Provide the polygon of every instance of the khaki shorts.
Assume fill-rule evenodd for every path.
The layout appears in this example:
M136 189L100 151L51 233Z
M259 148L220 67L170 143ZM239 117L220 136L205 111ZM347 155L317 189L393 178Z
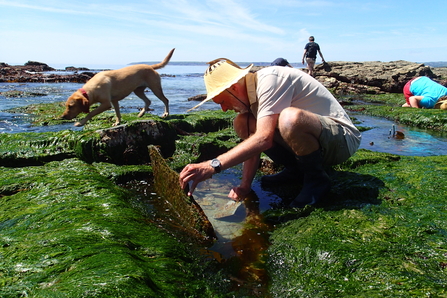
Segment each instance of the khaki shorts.
M322 132L319 139L320 144L323 154L323 161L325 165L332 165L339 164L347 160L356 151L360 144L360 139L356 138L350 131L341 124L328 117L317 115L320 119L322 126Z
M307 61L308 66L313 68L316 62L316 58L306 58L306 63Z

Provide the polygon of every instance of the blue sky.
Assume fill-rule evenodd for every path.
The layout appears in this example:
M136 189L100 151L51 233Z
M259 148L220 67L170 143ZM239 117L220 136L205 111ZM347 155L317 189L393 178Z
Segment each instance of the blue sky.
M416 62L447 61L447 0L422 1L366 0L361 1L345 0L250 0L246 1L226 0L120 0L89 1L41 0L0 0L0 61L12 64L22 64L29 60L47 63L78 66L127 64L133 62L162 60L171 48L177 48L171 61L207 61L222 57L245 62L269 62L281 56L292 62L300 62L305 44L310 35L314 35L327 61L383 61L404 60Z

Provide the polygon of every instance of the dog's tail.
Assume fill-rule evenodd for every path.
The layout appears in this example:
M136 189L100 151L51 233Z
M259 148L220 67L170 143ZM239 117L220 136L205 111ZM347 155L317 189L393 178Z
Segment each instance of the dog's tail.
M172 49L162 62L157 64L152 65L150 66L154 69L159 69L165 67L169 62L172 56L175 49L176 48Z

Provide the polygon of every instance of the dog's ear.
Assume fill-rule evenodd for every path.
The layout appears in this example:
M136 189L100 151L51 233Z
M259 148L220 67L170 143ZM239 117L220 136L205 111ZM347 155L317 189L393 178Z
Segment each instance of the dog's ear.
M89 101L84 97L82 97L82 101L81 108L82 112L87 113L89 113Z
M81 104L80 107L81 107L81 111L85 113L89 113L89 110L90 106L89 101L85 96L81 94L79 100Z

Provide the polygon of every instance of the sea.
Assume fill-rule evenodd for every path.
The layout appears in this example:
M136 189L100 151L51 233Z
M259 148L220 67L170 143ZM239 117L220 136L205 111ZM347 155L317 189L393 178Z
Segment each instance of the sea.
M29 115L12 113L8 110L15 108L25 106L32 104L63 102L75 91L83 86L83 83L0 83L0 133L39 132L67 129L75 129L71 123L54 127L36 126L32 126L29 122ZM206 89L204 84L203 75L207 67L206 62L172 62L158 71L161 76L162 85L165 96L170 100L170 114L184 114L189 109L195 106L198 102L188 100L189 98L206 93ZM132 93L124 99L120 101L121 113L138 112L143 106L143 101ZM146 95L152 101L151 108L155 109L151 113L161 116L164 111L164 104L148 89ZM102 70L113 69L118 69L129 65L96 65L92 67L86 67L92 72L98 72ZM65 71L66 65L48 65L58 70L51 72L46 72L43 74L72 74L73 72ZM14 91L20 91L23 96L15 97L8 97L4 95ZM220 107L211 103L204 104L202 109L217 109ZM148 64L154 64L159 62L148 62Z
M0 133L42 132L66 130L80 130L84 128L73 126L74 122L68 122L60 125L46 126L36 126L31 124L32 115L11 112L10 109L34 104L59 102L63 104L72 93L82 87L83 83L0 83ZM372 129L364 132L360 148L376 151L404 155L424 156L431 155L440 155L447 151L447 141L446 136L405 126L385 119L380 119L363 115L354 116L364 124L360 125L372 127ZM199 102L188 100L192 97L199 95L206 94L203 75L207 68L206 62L171 62L165 67L158 70L161 76L162 87L165 95L170 101L170 114L186 114L187 110L195 106ZM120 101L121 113L137 113L143 106L143 102L133 93ZM160 116L164 111L164 104L148 90L146 95L152 102L151 107L155 110L150 112ZM90 71L97 72L108 69L118 69L129 65L85 65ZM58 70L46 74L69 74L73 72L64 71L68 65L48 65ZM196 110L217 110L221 107L212 102L207 102ZM405 133L405 139L395 139L389 136L391 129L396 129ZM15 97L8 97L3 94L9 91L23 91L23 96ZM254 65L267 66L271 62L255 62ZM237 62L242 67L249 66L249 62ZM291 64L295 67L301 68L302 64ZM154 64L159 62L144 62L148 64Z

